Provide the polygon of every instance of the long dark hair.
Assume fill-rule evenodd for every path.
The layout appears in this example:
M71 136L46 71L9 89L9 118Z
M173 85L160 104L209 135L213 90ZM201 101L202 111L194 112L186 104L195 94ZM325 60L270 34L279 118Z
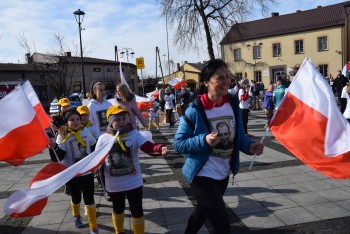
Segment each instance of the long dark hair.
M200 80L198 80L202 83L199 87L196 94L203 94L208 92L207 88L204 84L204 82L209 81L210 79L216 71L218 69L222 67L228 68L226 63L221 59L214 59L207 61L201 71L200 76ZM193 95L196 96L198 95Z

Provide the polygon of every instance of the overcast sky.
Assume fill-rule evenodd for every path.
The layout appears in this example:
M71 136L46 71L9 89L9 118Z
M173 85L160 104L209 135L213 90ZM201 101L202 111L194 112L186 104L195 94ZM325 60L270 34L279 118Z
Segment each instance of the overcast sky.
M155 75L155 47L159 46L162 63L167 59L167 52L165 19L159 17L160 13L160 7L156 0L44 0L0 0L0 63L24 63L24 56L26 52L17 42L21 34L36 45L32 52L38 52L45 53L56 47L52 34L57 33L64 37L65 45L70 48L71 52L75 55L74 45L79 45L79 36L78 27L73 14L75 10L80 9L85 12L82 35L83 44L87 51L86 56L110 60L114 60L114 46L118 45L118 49L130 48L136 53L134 58L129 57L129 62L135 63L135 57L144 57L145 67L142 75ZM279 0L279 5L271 5L266 17L269 17L271 12L278 12L282 14L293 13L297 10L303 10L344 2L337 0ZM174 31L169 29L169 43L170 59L176 63L204 61L208 59L206 44L203 45L199 52L193 51L183 51L175 46L172 39ZM251 16L250 19L259 19L264 17L258 13Z

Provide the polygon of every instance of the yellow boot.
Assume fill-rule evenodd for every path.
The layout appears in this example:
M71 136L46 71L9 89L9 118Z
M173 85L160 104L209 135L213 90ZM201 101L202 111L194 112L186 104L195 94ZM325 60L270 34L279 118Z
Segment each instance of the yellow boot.
M96 214L96 205L94 204L90 205L87 205L85 206L87 214L89 224L90 232L91 233L98 233L97 229Z
M150 119L148 125L149 130L151 130L152 126L152 121Z
M132 219L134 234L144 234L145 224L144 220L144 216L143 216L139 218L135 218L133 217Z
M115 234L124 233L124 212L120 214L118 214L113 211L112 212L112 221L115 229L115 233L117 233Z
M73 217L73 221L76 228L82 228L83 226L81 219L80 212L80 204L75 204L71 202L72 213Z
M160 123L158 122L156 122L157 130L159 130Z

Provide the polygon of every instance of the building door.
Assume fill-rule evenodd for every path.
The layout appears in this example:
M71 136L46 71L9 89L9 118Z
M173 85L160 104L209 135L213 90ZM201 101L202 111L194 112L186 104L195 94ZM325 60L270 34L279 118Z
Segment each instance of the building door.
M272 77L272 82L276 82L278 77L279 76L283 76L281 75L285 74L285 72L284 68L273 68L272 71L272 75L271 79Z

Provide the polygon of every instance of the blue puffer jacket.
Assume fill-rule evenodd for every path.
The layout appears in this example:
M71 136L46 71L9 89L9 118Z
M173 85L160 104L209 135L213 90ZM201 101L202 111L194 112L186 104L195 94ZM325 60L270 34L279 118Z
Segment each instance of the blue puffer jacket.
M210 129L208 120L205 114L204 108L199 99L196 99L192 102L191 102L185 112L185 115L180 120L179 126L176 133L174 141L174 149L185 157L185 162L182 168L182 172L186 179L191 183L193 179L201 169L209 158L211 152L211 148L207 143L205 139L206 135L210 133ZM231 170L234 175L238 173L240 164L239 155L239 150L249 155L249 146L254 142L247 138L243 128L241 112L239 108L237 95L230 96L230 101L236 120L236 130L234 142L234 148L232 157L230 163Z

